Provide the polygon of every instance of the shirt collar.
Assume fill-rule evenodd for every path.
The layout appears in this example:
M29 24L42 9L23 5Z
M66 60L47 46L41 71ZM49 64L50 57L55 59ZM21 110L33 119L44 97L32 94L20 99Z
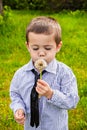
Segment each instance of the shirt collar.
M33 66L32 58L27 65L25 71L32 71L30 70L34 69L34 64Z
M56 59L55 59L50 62L45 70L48 72L56 74L57 64ZM30 70L35 69L33 64L32 59L31 59L27 65L25 70L28 71L32 71Z
M57 62L55 58L54 60L53 60L50 62L45 70L48 72L56 74L57 64Z

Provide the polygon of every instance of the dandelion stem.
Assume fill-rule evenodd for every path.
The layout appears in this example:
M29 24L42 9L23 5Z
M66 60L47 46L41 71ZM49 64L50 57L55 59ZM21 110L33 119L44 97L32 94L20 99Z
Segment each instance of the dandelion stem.
M42 72L40 72L40 79L42 79Z

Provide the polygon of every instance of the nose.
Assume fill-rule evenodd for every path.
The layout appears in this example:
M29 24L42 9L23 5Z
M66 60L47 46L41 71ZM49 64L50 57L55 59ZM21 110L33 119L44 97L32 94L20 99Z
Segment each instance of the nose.
M40 51L39 53L39 57L44 57L45 56L45 52L44 51Z

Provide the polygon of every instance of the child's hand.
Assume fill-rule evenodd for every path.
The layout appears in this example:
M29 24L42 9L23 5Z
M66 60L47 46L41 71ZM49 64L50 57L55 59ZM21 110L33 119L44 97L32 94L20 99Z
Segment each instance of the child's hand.
M24 111L22 109L18 109L15 113L14 117L17 123L24 125L25 117Z
M40 96L44 96L48 98L48 99L52 99L51 98L53 94L53 91L50 87L48 83L40 79L39 79L37 83L36 91L38 92Z

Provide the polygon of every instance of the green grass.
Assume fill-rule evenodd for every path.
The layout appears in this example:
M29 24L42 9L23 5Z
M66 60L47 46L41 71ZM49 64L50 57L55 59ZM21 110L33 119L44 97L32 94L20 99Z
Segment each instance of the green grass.
M26 27L31 19L37 16L45 15L47 16L51 16L57 19L59 22L62 28L62 35L63 45L60 52L56 55L57 59L63 62L72 68L77 78L79 94L80 96L80 100L78 104L76 109L72 110L69 110L69 129L72 130L87 130L87 21L87 12L83 12L78 11L72 12L64 12L52 14L48 14L38 11L40 12L34 11L12 11L11 18L4 26L0 26L0 99L0 130L23 130L23 127L19 125L14 121L13 114L9 107L10 102L9 93L9 89L10 83L14 73L17 69L25 64L30 60L30 56L26 48L25 43L25 31Z

